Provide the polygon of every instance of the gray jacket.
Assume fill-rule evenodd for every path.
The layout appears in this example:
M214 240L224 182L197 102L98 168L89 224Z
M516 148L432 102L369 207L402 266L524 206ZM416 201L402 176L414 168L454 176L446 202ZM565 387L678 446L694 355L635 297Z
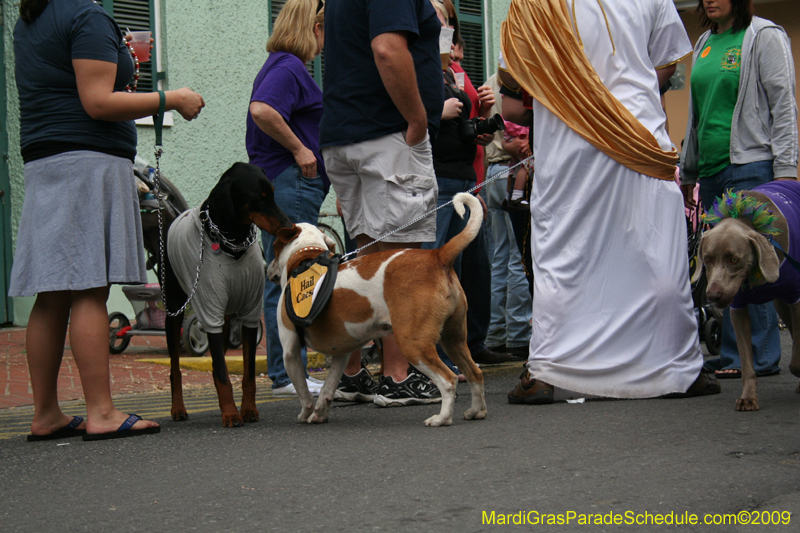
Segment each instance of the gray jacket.
M754 17L743 39L738 97L732 119L730 154L732 164L744 164L760 161L773 160L774 177L797 177L798 155L799 151L798 142L797 107L795 96L795 75L789 40L783 28L765 19ZM689 117L685 139L680 159L681 184L693 184L697 182L699 172L698 165L697 122L693 112L693 104L690 91L689 108ZM711 33L707 31L699 39L694 49L693 65Z

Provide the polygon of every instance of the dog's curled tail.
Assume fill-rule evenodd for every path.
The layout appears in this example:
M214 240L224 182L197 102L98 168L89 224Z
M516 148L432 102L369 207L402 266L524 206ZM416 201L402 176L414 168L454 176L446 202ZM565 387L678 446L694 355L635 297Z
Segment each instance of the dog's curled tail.
M469 244L477 235L480 229L483 219L483 210L479 201L476 197L468 193L458 193L453 200L453 205L456 212L459 216L463 218L465 214L465 206L469 207L470 213L469 219L465 228L457 235L439 249L439 258L442 263L446 265L452 265L455 259Z

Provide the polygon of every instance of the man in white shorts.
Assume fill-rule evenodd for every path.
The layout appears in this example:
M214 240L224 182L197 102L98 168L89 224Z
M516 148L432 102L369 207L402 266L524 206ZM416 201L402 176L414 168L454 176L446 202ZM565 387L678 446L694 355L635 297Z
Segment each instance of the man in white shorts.
M320 126L320 143L327 172L341 205L347 230L360 248L436 208L437 188L432 162L430 135L435 135L442 110L443 86L438 45L441 24L429 0L399 0L389 3L372 0L327 0L325 8L326 61L323 88L323 115ZM439 391L424 375L412 371L400 353L393 336L384 338L384 373L379 386L360 364L360 353L353 354L337 391L337 399L374 402L381 407L441 402ZM365 249L361 254L400 248L419 248L422 242L435 241L435 216L430 216Z

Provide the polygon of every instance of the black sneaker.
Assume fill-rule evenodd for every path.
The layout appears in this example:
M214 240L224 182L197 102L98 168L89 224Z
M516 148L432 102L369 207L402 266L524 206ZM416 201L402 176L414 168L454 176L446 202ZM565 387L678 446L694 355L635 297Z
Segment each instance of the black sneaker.
M378 385L366 368L362 368L356 375L350 376L343 374L334 396L334 401L363 402L374 402L378 389Z
M412 367L409 371L407 378L397 384L392 377L388 376L381 377L377 395L374 400L375 404L381 407L387 407L441 403L441 394L438 388L423 374Z

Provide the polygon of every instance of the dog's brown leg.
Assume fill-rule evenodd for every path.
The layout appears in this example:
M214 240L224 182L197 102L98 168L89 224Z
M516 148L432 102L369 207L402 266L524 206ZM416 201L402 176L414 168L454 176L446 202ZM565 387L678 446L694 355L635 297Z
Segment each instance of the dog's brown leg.
M800 331L800 304L789 305L779 300L775 300L774 304L781 318L786 325L792 337L792 356L789 368L791 373L796 377L800 377L800 339L794 334ZM800 394L800 383L795 391Z
M171 416L174 421L183 421L188 420L189 416L185 407L182 394L182 378L180 366L179 340L181 337L181 327L183 320L183 313L180 316L174 317L167 316L165 320L166 337L168 352L170 356L170 377L172 404L171 409Z
M246 422L255 422L259 420L259 413L256 404L255 363L257 343L257 329L242 326L242 334L243 365L244 373L242 383L242 388L243 392L240 412L242 419Z
M757 380L754 369L753 362L751 323L749 313L747 308L741 309L731 309L730 311L740 357L743 386L742 396L736 400L735 407L737 411L754 411L759 410L757 394Z
M208 333L209 349L211 353L214 382L217 392L224 427L238 427L243 425L244 423L236 407L233 396L232 387L229 377L224 356L224 346L225 340L221 333Z
M472 359L466 340L466 314L458 311L445 322L440 340L440 344L445 352L464 374L470 386L471 398L471 407L464 414L464 419L485 419L487 412L487 408L485 400L484 383L482 372Z

